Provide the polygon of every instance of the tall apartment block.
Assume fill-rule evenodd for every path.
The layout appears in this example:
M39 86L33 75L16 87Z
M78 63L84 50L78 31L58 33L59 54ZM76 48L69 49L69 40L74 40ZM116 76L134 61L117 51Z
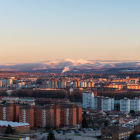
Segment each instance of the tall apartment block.
M139 111L140 111L140 99L136 97L134 99L130 99L130 110Z
M15 104L10 104L6 103L8 104L0 105L0 120L7 121L18 121L19 119L19 110L20 106Z
M85 108L96 109L95 104L95 100L94 96L95 98L95 93L93 92L83 92L83 98L82 96L83 100L83 108Z
M34 127L34 106L22 106L24 107L20 107L19 112L19 122L26 123L27 123L31 126L29 127Z
M50 82L50 87L53 88L57 88L57 79L52 79Z
M98 97L96 92L83 92L83 108L88 109L99 109L105 111L109 111L114 110L114 98L105 97L99 96Z
M19 122L25 122L30 124L30 127L44 127L59 128L61 126L73 126L77 124L81 124L82 122L82 108L78 107L77 105L65 104L61 104L59 105L53 105L41 106L31 107L27 106L23 107L20 108L19 118Z
M73 88L80 87L94 87L94 82L92 81L88 81L85 80L81 81L73 81Z
M61 126L73 126L77 124L81 124L82 122L82 108L80 108L76 105L70 105L64 104L66 105L62 104L64 105L57 105L45 106L41 107L41 106L35 108L35 127L55 127L57 128Z
M18 122L27 123L31 126L29 127L45 127L58 128L61 126L72 126L83 123L82 122L82 108L81 108L74 104L59 104L55 105L37 106L31 106L27 105L25 106L21 106L17 104L12 104L6 103L8 104L0 105L0 120L6 121L10 121L14 122L14 121Z
M64 80L60 80L56 82L58 82L58 88L66 88L66 81Z
M123 98L125 99L121 99L120 102L120 111L125 112L130 112L130 99L129 99L125 97Z
M101 109L104 111L109 111L114 110L114 98L105 97L101 97Z
M123 98L125 99L121 99L120 102L120 111L125 112L130 112L130 110L139 111L140 111L140 99L136 97L133 99L129 99L125 97Z
M2 81L0 81L0 89L2 86Z
M37 127L47 127L45 126L50 127L54 127L55 125L55 121L54 123L55 119L55 111L58 113L58 111L56 111L53 106L42 106L44 107L40 106L35 108L35 112L34 117L35 115L34 120L36 128ZM57 120L56 124L57 126L58 122Z

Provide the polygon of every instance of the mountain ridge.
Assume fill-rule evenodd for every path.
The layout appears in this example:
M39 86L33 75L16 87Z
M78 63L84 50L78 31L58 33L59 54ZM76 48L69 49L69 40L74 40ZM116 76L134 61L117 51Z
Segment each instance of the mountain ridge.
M31 70L35 71L36 70L59 69L63 69L67 67L69 67L69 69L94 69L111 68L140 68L140 61L138 60L131 61L131 60L98 60L84 60L80 59L76 60L68 59L59 59L51 61L46 61L31 63L26 63L14 64L10 64L0 65L0 71L8 70L11 71L26 71Z

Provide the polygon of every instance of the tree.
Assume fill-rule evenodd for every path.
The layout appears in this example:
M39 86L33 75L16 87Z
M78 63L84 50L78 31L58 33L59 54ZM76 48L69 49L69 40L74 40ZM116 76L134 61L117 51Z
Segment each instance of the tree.
M108 126L108 123L110 123L106 120L105 119L104 125L107 126Z
M8 134L12 134L13 132L13 131L12 127L8 124L7 128L5 129L5 133Z
M134 114L136 112L134 110L130 110L130 114Z
M87 128L88 126L88 124L85 117L84 117L82 121L82 126L83 128Z
M118 102L115 106L115 107L117 110L118 112L120 109L120 104Z
M55 138L54 134L50 131L47 137L47 140L55 140Z
M129 140L137 140L136 134L137 134L135 131L131 134L130 135Z
M5 104L7 102L5 101L4 101L0 104Z

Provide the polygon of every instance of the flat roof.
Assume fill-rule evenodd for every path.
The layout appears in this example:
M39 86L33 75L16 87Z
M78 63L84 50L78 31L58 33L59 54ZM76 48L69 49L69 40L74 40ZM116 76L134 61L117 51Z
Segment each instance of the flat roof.
M18 100L20 98L16 97L4 97L1 99L13 100Z
M24 123L12 122L8 121L10 122L6 121L4 121L0 120L0 125L2 126L6 126L6 128L9 124L11 127L24 126L30 125L28 123Z
M17 100L26 101L35 101L37 99L32 99L24 98L20 98Z

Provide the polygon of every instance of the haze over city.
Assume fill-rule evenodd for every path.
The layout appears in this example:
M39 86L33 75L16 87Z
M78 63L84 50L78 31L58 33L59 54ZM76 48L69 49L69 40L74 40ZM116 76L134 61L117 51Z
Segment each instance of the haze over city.
M140 13L139 9L140 1L138 0L133 1L129 0L122 0L124 1L116 0L101 0L97 1L91 0L86 1L82 0L71 0L67 1L63 0L46 1L28 0L21 1L15 0L10 1L8 0L3 0L0 4L0 15L1 19L0 30L0 45L1 51L0 58L0 64L19 63L29 63L40 62L49 60L64 59L70 59L77 60L81 59L86 60L140 60L140 41L139 43L140 31L139 25L140 21Z

